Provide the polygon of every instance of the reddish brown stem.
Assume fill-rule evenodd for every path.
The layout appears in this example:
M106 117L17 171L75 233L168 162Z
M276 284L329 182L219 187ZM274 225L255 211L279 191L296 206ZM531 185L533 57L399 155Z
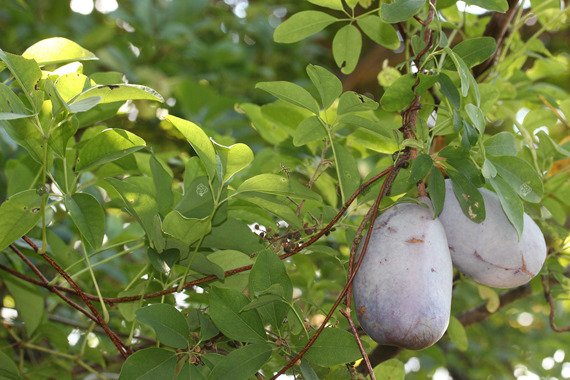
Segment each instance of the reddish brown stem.
M29 278L34 282L38 282L49 290L57 295L68 304L75 309L79 311L93 321L97 323L97 319L81 306L70 299L64 294L53 286L49 285L49 281L47 279L35 264L16 247L14 245L10 245L10 248L41 280L41 281Z
M69 284L75 291L92 313L97 322L109 337L118 350L121 355L126 358L130 355L131 351L122 341L110 328L103 318L100 313L93 305L90 300L86 297L85 293L64 269L60 267L58 263L45 252L41 251L37 245L28 237L24 235L23 239L28 245L54 268Z
M543 285L544 296L549 305L549 322L552 330L556 332L566 332L570 331L570 326L561 327L557 325L555 319L556 307L554 298L551 293L550 288L550 279L548 275L541 275L542 286Z
M509 9L504 13L495 12L487 25L483 34L485 36L489 36L495 39L497 48L492 56L482 63L473 68L473 74L475 78L479 77L495 64L497 59L499 56L503 46L505 39L509 31L509 27L518 7L521 2L517 0L508 0Z
M349 324L351 330L356 341L362 356L371 380L376 380L376 378L366 350L364 348L356 327L351 317L350 313L351 311L349 307L345 309L340 309L340 313L345 316Z
M353 273L346 283L341 292L316 332L311 337L302 349L276 374L271 379L275 379L283 374L302 358L320 335L329 321L349 289L360 266L368 245L372 231L374 227L374 223L380 202L391 186L403 160L399 160L394 167L391 167L388 173L388 176L382 186L379 194L374 203L373 208L375 210L371 216L370 226L363 244L362 253L359 257ZM407 161L408 157L403 159Z
M363 183L351 196L345 203L335 216L327 225L314 235L306 242L300 245L290 252L279 256L280 259L285 259L297 253L318 241L321 237L331 230L344 214L348 208L361 193L387 174L393 167L391 166ZM103 297L103 301L110 305L118 303L135 302L144 299L148 299L160 297L177 291L179 287L175 286L170 288L142 295L119 297ZM26 281L49 289L53 288L68 293L79 295L74 289L54 285L50 286L15 271L0 264L0 269ZM186 289L216 280L217 276L211 275L192 281L186 282L182 288ZM247 265L229 270L225 272L225 277L232 276L250 270L253 265ZM99 300L99 296L83 292L83 295L90 300ZM29 238L25 237L25 239L32 248L37 247Z

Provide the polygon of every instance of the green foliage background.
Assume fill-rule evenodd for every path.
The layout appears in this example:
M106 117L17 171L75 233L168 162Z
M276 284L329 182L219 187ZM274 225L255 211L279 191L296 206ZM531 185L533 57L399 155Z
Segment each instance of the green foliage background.
M83 73L102 86L124 81L149 86L123 95L134 100L113 117L122 102L109 102L77 116L79 128L64 154L57 154L59 140L50 143L50 160L29 153L36 140L24 136L20 142L3 119L0 129L0 199L11 197L13 204L4 203L1 226L29 197L46 216L25 215L33 241L49 243L49 253L87 292L111 297L140 295L175 285L183 278L219 277L216 286L186 289L187 298L181 302L168 295L147 301L95 307L109 314L109 325L139 350L124 364L110 340L92 323L47 290L20 282L3 270L0 274L0 293L4 310L17 308L18 319L3 317L5 329L0 330L0 378L79 378L91 371L136 379L144 363L159 360L158 374L170 373L178 361L179 379L249 377L260 367L267 376L287 364L287 354L299 350L327 312L345 283L349 252L357 226L378 193L378 184L361 196L329 236L283 263L273 253L288 252L282 239L273 244L249 232L247 224L271 227L274 233L303 240L325 225L360 183L393 163L393 154L409 145L419 149L424 158L401 172L382 208L402 197L416 197L414 183L437 170L428 153L433 136L426 124L436 102L428 88L434 86L443 100L435 126L447 147L445 169L466 175L476 188L484 185L489 170L507 157L506 171L539 184L532 188L539 200L514 196L511 205L521 204L543 229L551 252L542 274L552 274L558 326L569 325L568 233L569 183L570 57L566 3L532 1L537 13L522 9L497 65L460 97L469 80L451 57L460 56L470 69L482 60L469 62L470 51L486 58L486 42L480 39L462 50L445 51L448 56L421 79L422 102L415 145L398 135L402 112L414 96L410 89L415 80L405 73L409 70L407 49L394 50L388 29L362 41L362 53L355 53L355 28L336 34L349 23L343 20L308 38L277 32L274 42L274 29L284 20L303 11L319 11L347 20L332 1L250 1L242 18L229 1L120 1L117 12L82 15L72 12L67 1L8 1L0 10L1 50L18 55L41 39L57 36L77 42L100 59L83 61ZM560 377L563 366L570 367L570 333L552 332L539 276L531 282L532 293L464 330L457 322L437 345L419 352L403 351L396 358L403 363L419 357L420 370L408 371L406 378L424 379L443 366L456 378L510 378L527 368L540 377ZM289 373L306 378L351 378L347 365L360 357L345 320L338 312L305 363ZM480 37L493 13L480 15L458 12L452 1L439 1L443 28L453 44ZM490 310L501 291L485 288L462 276L454 285L452 313L454 317L487 301ZM68 285L35 253L5 227L0 264L33 275L7 246L13 242L57 284ZM342 80L344 104L357 105L340 118L343 101L332 82L324 97L312 84L308 64L321 66ZM358 28L368 35L363 15L379 7L378 1L346 1L344 9L355 9ZM397 11L410 34L419 33L421 25L410 18L417 10L425 18L426 7L413 9L413 1L394 1L409 8ZM47 183L64 184L63 197L37 195L45 170L49 166ZM398 376L402 363L389 360L376 371ZM541 363L562 349L568 357L547 370ZM26 99L3 67L0 77L25 103ZM253 270L223 279L225 270L253 263ZM434 72L446 71L452 90L448 97ZM457 128L452 117L454 107L470 127ZM470 1L490 9L504 1ZM273 81L292 81L309 92L278 84ZM212 197L205 201L192 195L203 190ZM369 352L376 344L363 336ZM277 220L286 220L290 227L278 227ZM173 117L158 118L166 112L194 123ZM356 67L337 67L352 60ZM472 90L479 87L480 105ZM157 338L164 348L152 348ZM332 121L325 127L317 117ZM80 339L70 344L69 335Z

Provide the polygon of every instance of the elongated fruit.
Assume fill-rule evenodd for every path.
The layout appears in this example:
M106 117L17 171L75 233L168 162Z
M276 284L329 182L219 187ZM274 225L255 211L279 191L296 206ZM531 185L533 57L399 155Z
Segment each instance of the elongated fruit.
M439 220L433 218L433 211L426 205L404 203L395 205L377 218L366 253L353 283L354 300L358 319L362 327L370 337L380 344L391 345L411 349L422 349L430 346L439 340L446 330L449 322L452 291L452 264L444 230Z
M502 208L497 194L485 189L480 189L485 204L486 218L482 223L475 223L464 215L452 189L452 184L450 180L446 180L446 192L443 210L439 217L445 229L453 263L460 271L473 278L476 282L489 286L500 288L510 288L525 284L538 274L545 260L547 250L543 234L535 222L525 212L523 231L519 239L515 229L509 221Z

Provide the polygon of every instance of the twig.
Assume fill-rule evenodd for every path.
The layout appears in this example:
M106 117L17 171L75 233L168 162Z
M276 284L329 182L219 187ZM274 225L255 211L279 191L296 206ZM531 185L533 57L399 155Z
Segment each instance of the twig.
M60 323L65 325L74 327L81 330L87 330L89 326L86 326L80 323L70 319L57 315L48 315L48 319L53 322ZM146 336L136 336L135 339L153 344L157 341L153 339ZM106 334L104 330L98 326L92 331L102 334ZM117 335L127 338L129 337L129 334L119 332Z
M93 314L96 319L97 324L101 326L105 332L109 337L120 353L124 358L128 357L131 351L113 331L112 331L99 312L93 305L90 300L86 297L85 293L64 269L60 267L54 259L49 256L46 252L40 251L39 247L28 237L24 235L23 239L30 247L50 264L69 284L74 289L78 295Z
M401 166L402 161L398 160L396 164L389 169L388 176L384 182L373 206L375 211L371 217L371 222L362 249L362 253L359 258L354 271L352 275L347 282L323 321L317 330L301 350L276 374L272 378L273 380L282 374L283 374L302 358L320 335L329 321L349 289L361 263L367 248L369 242L379 204L381 200L391 186L395 177Z
M356 327L350 315L350 307L345 309L341 309L339 312L345 316L349 324L351 330L356 341L360 351L369 374L371 380L376 380L374 372L367 353L363 346L359 335Z
M551 104L543 95L539 95L538 97L542 102L557 118L566 128L570 128L570 124L569 123L564 116L560 113L558 109Z
M479 77L496 63L497 58L501 52L504 41L509 31L509 27L519 5L520 1L518 0L508 0L509 9L504 14L495 12L485 29L483 35L493 37L496 41L497 48L496 49L492 56L482 63L473 68L473 74L475 78Z
M329 232L345 213L348 208L362 192L389 173L393 166L390 167L379 173L362 184L351 196L345 203L332 220L328 224L315 234L306 242L293 249L291 252L278 256L283 260L297 253L311 245L317 241L324 235ZM135 302L144 299L158 298L177 291L177 287L172 287L164 290L139 295L120 297L103 297L103 301L110 305L118 303ZM5 266L0 263L0 270L4 270L14 276L23 280L48 289L56 289L70 294L79 295L76 290L62 286L45 284L41 282ZM218 276L210 275L191 281L185 283L182 289L187 289L202 284L217 280ZM224 275L228 277L250 270L253 265L247 265L226 271ZM84 292L83 295L90 300L99 300L99 296ZM26 237L31 243L36 245Z
M555 301L551 293L550 288L550 282L549 284L550 279L548 275L541 275L542 286L543 285L544 296L549 305L549 322L552 330L556 332L566 332L570 331L570 326L560 327L556 324L555 320L555 316L556 308Z
M49 281L47 279L35 264L26 256L13 244L9 247L41 280L41 281L29 278L33 283L39 282L43 286L58 296L72 307L79 311L90 319L96 322L96 318L92 315L84 308L72 300L64 294L58 289L53 286L49 285ZM12 270L9 270L9 273L12 273ZM22 278L18 276L16 277Z

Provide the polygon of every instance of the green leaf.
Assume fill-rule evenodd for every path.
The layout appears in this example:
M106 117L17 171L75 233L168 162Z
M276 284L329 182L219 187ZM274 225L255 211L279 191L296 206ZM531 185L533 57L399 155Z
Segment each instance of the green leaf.
M508 4L507 0L466 0L466 3L470 5L475 5L488 10L493 11L504 13L508 10Z
M397 33L393 26L382 21L380 17L376 15L371 14L357 20L357 24L366 35L372 40L378 44L392 50L398 49L401 43Z
M485 127L486 123L485 118L480 108L470 103L465 105L465 110L468 116L481 135L484 135Z
M469 69L463 60L450 49L446 46L445 50L453 61L457 69L460 78L461 86L461 93L463 97L467 96L471 82L470 78L471 74Z
M180 370L177 375L176 380L204 380L207 378L200 371L199 366L186 362Z
M213 145L206 133L197 125L189 121L171 115L167 115L165 119L173 125L187 140L191 145L203 163L210 179L215 177L217 164L215 150Z
M255 87L266 92L267 92L276 97L291 104L304 108L318 115L319 113L319 106L317 102L307 90L296 84L284 81L276 81L272 82L258 82Z
M521 200L517 194L502 177L496 177L494 178L489 178L489 181L499 198L502 207L507 217L517 232L519 239L523 231L524 223L524 208Z
M3 276L3 282L7 285L8 290L15 300L18 313L24 322L26 331L29 337L31 337L43 319L45 307L44 304L44 300L39 290L39 288L34 285L11 276Z
M273 251L265 250L257 256L255 263L249 276L249 290L252 295L266 290L272 286L279 285L284 292L280 295L287 301L291 301L293 292L292 282L287 273L284 264ZM258 310L263 319L271 323L276 330L279 330L283 324L283 320L286 316L288 312L288 308L287 304L274 302L267 305L258 307Z
M361 0L344 0L348 7L352 9L354 9L359 2Z
M184 195L178 203L175 209L183 216L187 218L192 218L201 219L210 216L214 211L214 199L209 186L208 178L205 176L200 176L200 177L193 179L191 183L184 183Z
M374 368L374 372L375 376L379 379L388 380L404 380L405 376L405 369L404 365L400 360L396 359L390 359L381 363Z
M341 11L343 10L342 0L308 0L309 2L318 6Z
M208 255L208 260L221 267L225 271L227 271L238 267L243 266L249 265L253 263L252 259L247 255L242 252L228 249L229 250L219 250Z
M509 132L500 132L484 140L485 153L488 155L497 156L515 156L517 153L517 148L515 138L513 134Z
M241 171L250 165L254 158L253 152L247 145L240 143L229 146L224 146L219 144L215 144L215 147L218 153L224 171L223 176L223 184L231 180L235 174Z
M84 99L78 101L73 103L69 104L68 108L70 113L79 113L89 111L101 102L102 98L98 96L94 97L91 97Z
M136 316L136 312L140 307L140 301L136 302L130 302L120 303L116 305L121 315L126 321L131 322L135 320ZM122 291L117 294L118 297L139 296L145 293L145 283L140 283L125 291Z
M189 246L197 241L211 231L211 220L208 218L201 219L191 218L187 218L181 215L177 210L174 210L168 213L164 219L162 227L165 233L178 239Z
M478 189L465 177L461 174L450 171L448 171L448 174L452 180L453 190L456 197L461 207L464 214L473 222L480 223L484 220L486 215L485 210L484 200Z
M240 199L245 201L270 213L287 222L287 223L295 228L301 228L303 223L292 207L292 203L290 204L285 203L280 199L276 199L275 196L256 193L252 194L245 193L247 194L240 194Z
M302 377L305 380L319 380L318 376L307 360L301 359L300 369Z
M274 174L261 174L245 180L237 189L237 193L255 192L283 196L288 196L301 199L311 199L319 201L322 201L320 196L304 186L291 179Z
M355 361L362 357L352 334L348 331L337 328L325 328L315 342L307 352L304 357L310 362L319 366L328 367Z
M207 247L221 249L227 249L238 250L244 252L255 252L264 248L264 245L259 242L259 237L253 233L245 222L230 217L223 223L213 227L212 231L204 239L202 243L202 247ZM212 259L211 254L208 258Z
M41 215L40 208L42 202L42 198L37 194L36 190L32 189L21 192L13 195L0 205L0 215L3 215L0 219L0 251L4 249L27 233L36 225L39 220Z
M274 305L276 303L283 303L284 301L282 297L274 294L264 294L256 298L243 308L240 312L254 309L258 309L261 314L265 307L271 306L272 309L275 306L287 306L282 304ZM280 326L283 324L276 324L276 319L272 314L267 316L262 316L262 318L270 323L274 326Z
M172 210L172 207L174 196L172 189L172 183L173 179L172 174L167 171L163 163L160 161L153 155L150 160L150 167L155 188L156 194L159 195L156 200L159 212L161 215L165 215Z
M446 74L442 72L438 75L438 80L441 86L441 91L449 100L451 104L455 110L459 110L461 104L460 96L458 91L456 87L451 80Z
M374 120L355 114L345 114L338 118L337 122L336 127L340 128L347 127L355 129L359 129L360 128L368 130L372 132L380 134L391 139L394 139L395 133L394 129L391 128L389 124L383 121Z
M25 59L33 59L41 66L53 64L61 64L75 61L96 60L98 59L93 53L83 48L73 41L60 37L52 37L40 41L27 48L22 55Z
M132 133L122 129L106 129L87 141L79 150L76 168L76 171L87 170L99 165L124 157L145 147L146 143L143 139Z
M411 103L415 96L412 88L416 80L410 73L400 77L386 89L379 102L384 110L392 112L398 112L404 110Z
M145 231L150 242L150 246L154 248L161 253L165 246L165 238L163 237L158 213L157 196L154 184L152 179L147 177L129 177L122 180L107 177L106 181L118 191L128 210L139 222Z
M184 348L188 347L188 339L190 332L185 317L174 306L167 304L160 303L150 305L137 310L136 317L138 321L149 326L155 331L156 335L160 342L166 345L177 348Z
M211 318L214 323L228 338L240 341L253 343L258 342L265 342L266 336L260 316L255 310L240 312L250 301L240 292L234 289L228 289L216 287L210 287L210 302L209 313Z
M471 68L476 65L481 63L488 59L496 50L496 43L493 37L478 37L474 38L470 38L462 41L453 47L452 51L463 60L467 67ZM444 67L446 69L451 69L453 65L451 61L446 60Z
M336 142L333 142L333 146L335 158L335 164L337 167L337 171L339 183L341 190L342 200L343 204L348 198L358 187L361 181L356 160L349 150L342 145Z
M456 346L458 350L463 352L468 349L468 340L466 332L464 327L456 317L452 316L450 318L449 325L447 331L449 337L452 343Z
M378 108L378 103L371 99L363 95L358 94L352 91L347 91L340 96L337 111L338 116L349 113L367 111L374 110Z
M310 116L310 117L302 121L298 126L293 134L293 144L296 146L300 146L308 144L308 143L325 139L327 135L325 127L317 116Z
M497 171L495 167L491 162L489 159L485 159L485 160L482 166L481 172L485 178L493 178L497 175Z
M96 84L91 79L84 75L80 73L69 73L60 76L56 79L55 84L56 89L58 94L65 102L69 102L83 92L91 87ZM87 98L78 103L73 107L78 107L82 103L86 102L87 100L91 101L101 97L94 97L90 98Z
M391 3L382 3L381 8L381 16L383 21L390 23L396 23L406 21L418 13L425 3L425 0L395 0Z
M7 53L0 49L0 60L3 61L6 66L12 74L19 85L27 95L28 99L31 103L30 105L34 111L38 111L39 107L32 100L30 95L35 89L36 84L38 83L42 76L41 71L37 63L33 60L26 59L20 56Z
M0 128L2 127L7 133L18 145L22 146L37 163L42 164L44 160L44 149L43 149L45 141L41 133L37 127L32 121L32 119L27 118L25 119L17 119L10 122L2 121L0 119Z
M332 104L342 93L342 84L338 77L324 68L320 66L309 64L306 69L308 75L318 92L321 99L323 109L328 109Z
M0 120L12 120L21 118L25 118L33 116L27 109L23 102L20 99L8 86L3 83L0 83Z
M209 260L208 256L205 254L200 252L196 252L191 254L189 261L191 261L191 268L196 271L203 274L210 275L214 275L220 279L224 279L225 273L223 268L217 264Z
M146 348L136 352L127 358L122 367L119 380L144 380L171 379L175 377L176 363L176 353L174 352L159 348Z
M570 157L570 151L564 148L557 143L543 130L539 130L536 135L539 139L540 143L540 147L545 153L545 155L550 156L556 159L560 159Z
M410 183L414 184L422 180L429 173L433 166L433 162L431 157L427 154L423 153L418 155L416 159L412 162L411 170L411 174L409 178Z
M333 56L338 67L341 68L341 72L345 74L349 74L353 72L358 62L362 46L362 37L359 30L353 24L348 24L343 27L336 33L332 43L332 48Z
M78 102L89 98L98 97L100 98L99 104L101 104L131 100L151 100L160 102L164 101L163 97L156 91L146 86L120 83L121 84L103 85L98 85L90 88L84 91L80 94L70 103L70 107Z
M17 380L21 379L17 365L14 362L9 356L4 353L5 352L0 351L0 378L8 380Z
M512 156L498 156L489 158L496 168L499 176L503 178L519 195L523 199L528 202L537 203L541 200L543 193L543 184L541 178L535 169L527 162L520 158Z
M170 274L171 270L175 264L180 261L180 250L175 248L171 248L164 250L160 253L155 249L149 247L146 251L147 256L150 263L155 270L159 273Z
M275 42L282 43L292 43L297 42L307 37L319 32L325 28L338 20L334 17L326 13L318 11L302 11L293 15L278 26L275 30L273 36Z
M66 208L73 222L79 231L84 240L94 249L100 248L103 241L105 230L105 214L104 210L95 197L86 193L76 193L70 196L65 196L64 200Z
M443 208L445 197L445 183L444 178L440 171L436 168L431 171L430 175L428 178L428 192L434 208L434 212L436 217L440 214Z
M227 379L244 380L249 379L271 358L272 348L269 344L263 343L250 344L232 351L216 364L209 375L207 379L216 380L216 379L223 380Z

